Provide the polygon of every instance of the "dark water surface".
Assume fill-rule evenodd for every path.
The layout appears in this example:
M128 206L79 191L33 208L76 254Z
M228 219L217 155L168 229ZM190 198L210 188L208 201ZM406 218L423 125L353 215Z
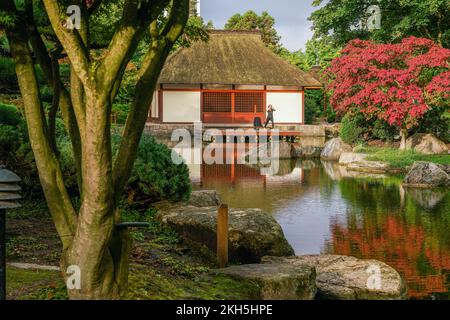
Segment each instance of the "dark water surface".
M391 177L379 175L359 176L344 169L336 164L307 161L282 161L278 175L261 175L259 169L251 168L244 165L196 165L190 166L194 189L216 189L224 201L231 207L240 208L253 207L260 208L273 215L283 228L286 237L298 255L324 253L350 255L362 258L372 258L386 262L402 274L407 281L410 298L420 299L450 299L450 194L449 189L433 190L404 189L401 185L401 177Z

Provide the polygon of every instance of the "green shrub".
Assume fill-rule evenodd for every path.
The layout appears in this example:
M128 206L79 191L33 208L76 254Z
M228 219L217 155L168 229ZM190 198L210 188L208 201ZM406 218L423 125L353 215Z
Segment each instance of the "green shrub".
M60 64L59 67L61 78L63 82L68 82L70 79L70 64L62 63L64 64Z
M14 87L14 90L16 90L18 85L14 62L11 57L0 56L0 83L5 84L10 87ZM43 85L46 84L46 80L44 76L43 72L39 65L35 65L35 70L37 78L39 85Z
M153 137L149 136L143 136L140 142L136 161L128 184L127 191L128 200L143 204L152 203L164 199L172 201L181 201L190 199L191 187L188 168L184 163L177 165L172 162L171 151L166 145L156 143Z
M364 140L362 136L365 130L364 128L365 124L365 119L361 114L352 112L348 112L343 118L341 123L340 134L341 139L345 142L349 144L356 144L360 143Z
M17 82L17 80L14 63L12 59L8 57L4 57L0 56L0 83L9 84L9 85L18 83Z
M19 125L22 120L21 115L19 111L16 106L0 103L0 124L4 124L8 125L15 126Z
M112 107L112 113L115 114L116 114L116 118L117 124L125 124L129 110L129 105L124 103L114 103Z
M0 153L2 154L2 158L5 154L9 153L13 153L19 148L20 144L20 133L16 127L10 125L4 124L0 124Z
M330 123L334 123L336 120L336 113L331 106L332 105L328 105L326 113L327 118L327 122Z
M323 114L322 103L323 105L323 91L321 90L308 90L306 91L305 92L305 123L308 124L312 124L315 118L317 117L321 117Z
M40 88L40 94L42 101L51 103L53 99L53 90L47 85L42 85Z
M373 125L372 134L374 138L379 139L385 141L393 141L395 136L398 134L398 130L394 127L389 125L389 124L382 120L377 119L374 123Z
M411 133L431 133L435 135L440 139L446 142L450 142L450 119L448 116L448 109L434 107L428 111L420 122L420 125Z

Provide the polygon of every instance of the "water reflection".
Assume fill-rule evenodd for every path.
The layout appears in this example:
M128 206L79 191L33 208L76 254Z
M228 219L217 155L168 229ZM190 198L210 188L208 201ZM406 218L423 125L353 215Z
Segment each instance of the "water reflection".
M258 207L273 215L281 225L288 240L294 248L297 254L310 254L327 253L351 255L363 258L373 258L386 262L400 272L407 280L410 297L415 298L427 298L450 299L450 198L449 189L428 190L414 189L405 189L401 187L401 177L378 175L363 175L359 173L349 172L335 163L312 161L299 161L281 160L278 175L262 175L259 168L239 164L211 165L199 164L190 166L191 174L195 189L216 189L224 200L232 207Z

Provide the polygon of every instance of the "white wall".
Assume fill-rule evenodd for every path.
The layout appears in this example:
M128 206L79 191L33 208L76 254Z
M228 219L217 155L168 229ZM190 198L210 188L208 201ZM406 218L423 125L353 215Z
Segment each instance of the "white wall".
M201 121L200 104L201 106L201 96L200 92L193 92L171 91L163 91L163 122L175 122L173 123L181 122L185 123L196 122Z
M301 92L283 93L268 92L267 94L266 107L271 104L272 104L275 109L274 116L275 123L302 123L304 116L302 110L303 110L302 105L303 94Z

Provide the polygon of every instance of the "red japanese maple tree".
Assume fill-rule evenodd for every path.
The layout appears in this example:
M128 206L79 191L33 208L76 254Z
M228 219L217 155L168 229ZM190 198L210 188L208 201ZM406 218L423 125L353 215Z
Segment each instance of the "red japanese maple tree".
M344 113L354 109L358 110L369 119L375 117L384 120L388 123L399 128L402 138L401 148L405 148L408 129L417 126L428 110L435 107L448 108L450 104L450 50L436 45L432 40L410 37L397 44L380 44L369 41L353 40L343 49L341 56L335 59L326 71L326 75L329 81L327 88L332 94L330 102L335 110L339 113Z

